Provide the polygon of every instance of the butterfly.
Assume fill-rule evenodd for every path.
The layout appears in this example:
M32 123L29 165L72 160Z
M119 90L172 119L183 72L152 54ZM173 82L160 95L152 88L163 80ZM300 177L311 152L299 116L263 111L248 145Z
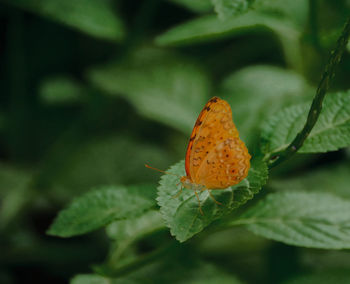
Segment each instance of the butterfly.
M200 203L200 200L197 191L201 191L208 190L210 196L216 203L221 204L211 195L211 190L217 190L226 188L237 184L247 177L250 166L250 155L247 148L244 143L239 137L239 133L232 119L232 112L229 104L224 100L217 97L214 97L209 100L200 113L195 124L188 143L185 159L185 167L186 175L180 178L181 187L180 194L183 188L191 189L195 192L199 205L199 211L203 214Z

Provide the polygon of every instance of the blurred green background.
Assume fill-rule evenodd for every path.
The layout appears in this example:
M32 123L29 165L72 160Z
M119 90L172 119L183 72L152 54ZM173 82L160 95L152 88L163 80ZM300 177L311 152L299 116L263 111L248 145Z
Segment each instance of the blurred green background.
M0 283L65 283L77 273L91 273L91 265L105 261L110 244L103 231L69 239L50 238L44 234L57 212L77 196L99 185L148 183L156 186L159 174L144 168L144 162L163 169L184 158L188 138L198 113L209 98L216 95L229 101L232 107L234 120L251 154L256 153L261 122L283 106L308 100L312 97L330 51L334 46L350 9L350 1L312 0L256 0L248 12L229 14L220 3L225 1L187 0L0 0L0 268ZM332 251L298 248L264 240L240 229L236 229L210 235L203 240L178 247L173 258L180 262L189 255L200 258L239 278L244 283L350 283L350 255L348 251ZM320 155L301 155L271 172L271 181L262 192L295 189L333 191L346 198L350 198L349 150ZM350 86L350 57L347 51L337 73L332 90L347 90ZM146 238L134 250L141 252L152 250L160 240L170 238L167 232ZM233 283L221 278L208 283ZM180 279L174 278L172 283L182 283ZM202 274L201 268L192 273Z

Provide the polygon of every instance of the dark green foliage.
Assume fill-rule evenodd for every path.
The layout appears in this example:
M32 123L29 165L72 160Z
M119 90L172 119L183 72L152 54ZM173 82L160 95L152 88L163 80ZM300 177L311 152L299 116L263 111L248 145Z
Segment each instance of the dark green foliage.
M78 275L73 278L70 283L74 284L91 283L102 284L106 283L119 284L152 283L169 283L200 284L209 284L213 283L228 284L241 284L242 282L232 275L216 267L209 263L207 263L193 257L190 251L186 251L183 249L178 252L174 253L174 247L167 250L169 254L153 263L147 265L129 275L116 278L99 276L100 275L92 274Z
M350 1L284 0L138 0L0 0L0 185L0 284L25 283L122 284L161 283L175 284L278 283L285 284L348 283L350 278L350 96L349 71ZM252 157L248 177L235 186L210 192L221 205L215 203L207 190L198 192L203 216L193 190L185 189L175 198L181 187L180 178L185 175L184 158L188 139L199 112L211 96L219 96L231 105L234 122ZM171 174L161 173L145 168L145 163Z
M209 86L209 81L205 73L195 64L188 59L180 57L175 54L158 49L145 48L138 50L128 58L121 64L117 62L92 69L88 74L89 79L99 88L114 96L124 96L142 115L187 132L191 130L193 123L200 108L205 103L208 96Z
M49 19L57 21L65 25L72 27L90 35L100 38L111 40L121 40L124 35L124 29L122 21L116 14L112 12L112 8L111 1L105 0L96 1L92 0L74 0L76 1L64 0L59 1L53 0L5 0L10 4L18 7L44 16Z

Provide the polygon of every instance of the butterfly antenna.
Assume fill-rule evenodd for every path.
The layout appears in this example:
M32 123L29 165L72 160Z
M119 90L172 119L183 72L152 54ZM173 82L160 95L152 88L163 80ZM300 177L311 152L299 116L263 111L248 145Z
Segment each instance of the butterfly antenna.
M180 177L179 175L172 173L161 170L157 168L152 167L147 164L145 164L145 167L151 169L156 170L154 171L158 171L166 174L173 175L179 177Z

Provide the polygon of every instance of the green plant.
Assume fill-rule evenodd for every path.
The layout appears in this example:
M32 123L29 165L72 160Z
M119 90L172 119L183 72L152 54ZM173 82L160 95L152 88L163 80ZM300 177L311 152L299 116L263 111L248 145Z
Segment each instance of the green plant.
M160 211L159 215L155 201L154 189L141 187L131 188L117 188L99 189L75 200L69 207L60 213L47 233L54 236L67 237L82 234L107 225L107 235L118 242L107 265L96 270L108 277L117 277L123 274L123 270L141 266L145 262L137 258L124 266L119 267L115 257L121 255L120 250L125 250L125 246L146 235L164 228L160 215L173 236L180 242L186 241L202 231L214 221L219 220L210 229L215 230L225 230L232 226L243 226L256 234L271 239L298 246L329 249L343 249L350 248L350 202L327 193L289 192L270 193L255 205L244 210L238 215L228 215L254 197L267 181L268 169L277 165L299 151L303 153L313 153L333 151L350 145L350 92L340 92L331 94L323 101L335 72L336 66L340 61L350 36L350 19L349 17L336 48L332 53L310 108L310 103L298 104L280 110L265 122L262 131L261 154L256 154L252 160L252 165L247 178L237 185L227 189L213 192L214 196L223 205L218 205L210 198L207 191L201 192L200 197L204 215L200 214L194 192L187 190L178 198L171 198L178 192L179 176L185 175L183 161L169 168L168 172L176 174L163 176L158 187L157 200ZM98 276L78 276L71 281L76 284L82 281L104 280ZM145 257L154 259L162 256L168 251L162 247ZM217 1L217 8L224 4L220 1ZM167 247L174 242L170 241L163 246ZM118 283L126 280L114 280ZM144 197L146 191L148 196Z
M0 68L2 97L0 108L0 282L7 284L29 282L78 283L302 283L348 283L350 278L350 175L350 143L349 38L350 34L349 1L309 0L166 0L115 1L111 0L0 0L0 20L5 23L6 32L0 34L5 40L4 55L0 55L5 68ZM249 176L235 187L211 192L222 205L215 204L206 191L200 193L203 216L198 209L198 203L193 191L185 189L178 198L172 198L179 190L179 176L185 175L183 158L191 129L199 112L207 100L214 95L224 99L231 105L234 122L252 157ZM161 175L144 167L145 162L177 175Z

